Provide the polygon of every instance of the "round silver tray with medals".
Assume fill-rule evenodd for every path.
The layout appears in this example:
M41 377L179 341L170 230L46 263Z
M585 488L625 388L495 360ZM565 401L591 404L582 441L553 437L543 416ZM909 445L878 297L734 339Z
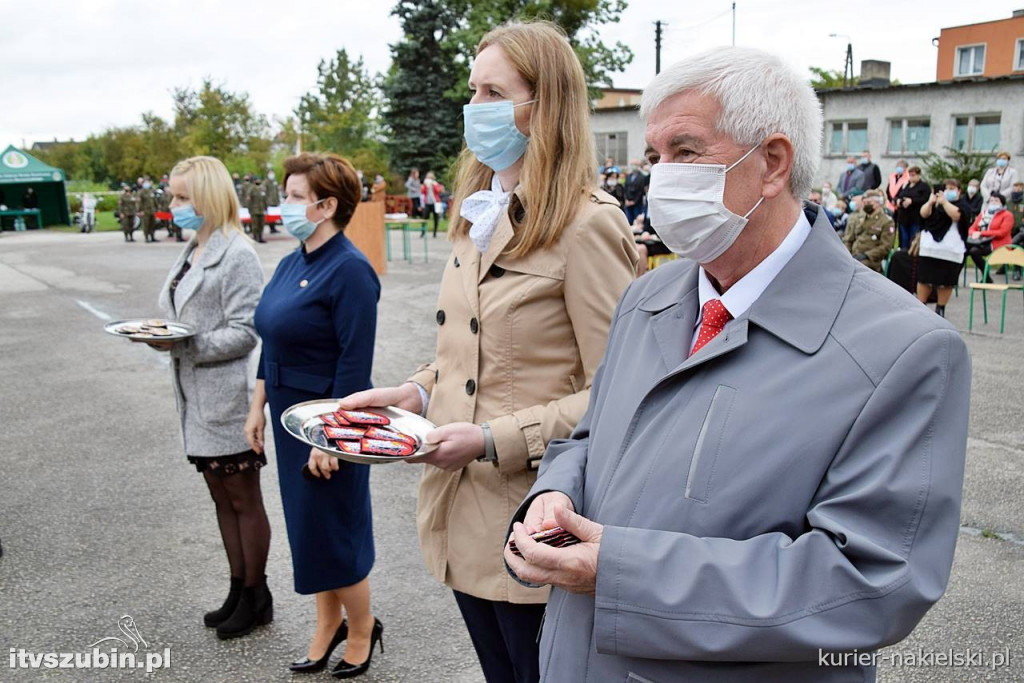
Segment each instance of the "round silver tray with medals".
M437 427L433 423L418 415L395 407L374 407L361 409L361 412L368 412L384 416L390 421L387 427L399 431L416 440L417 448L412 454L403 456L349 453L336 448L327 437L324 430L325 425L320 416L325 414L332 413L338 409L338 399L318 399L297 404L286 409L281 417L282 424L288 433L309 446L317 448L337 458L355 463L368 464L381 464L404 460L431 452L437 448L437 444L426 443L426 435Z
M144 341L178 341L192 337L196 335L196 329L191 325L175 321L154 318L152 319L131 319L111 321L104 325L104 331L118 337Z

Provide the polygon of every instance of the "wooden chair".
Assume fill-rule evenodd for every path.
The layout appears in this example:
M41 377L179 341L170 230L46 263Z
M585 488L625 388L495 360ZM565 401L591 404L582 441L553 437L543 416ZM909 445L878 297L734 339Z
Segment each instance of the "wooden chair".
M660 254L648 257L648 270L652 270L657 267L657 266L677 259L679 257L674 253L670 253L666 254Z
M1006 283L973 282L969 283L971 294L969 313L969 333L972 329L973 320L974 293L978 290L982 291L984 323L988 324L986 292L991 291L1002 292L1002 305L1000 333L1004 333L1007 293L1011 290L1016 290L1024 292L1024 283L1009 283L1009 269L1007 269ZM989 280L990 269L1000 266L1024 266L1024 249L1011 245L1007 245L997 249L986 259L983 280Z

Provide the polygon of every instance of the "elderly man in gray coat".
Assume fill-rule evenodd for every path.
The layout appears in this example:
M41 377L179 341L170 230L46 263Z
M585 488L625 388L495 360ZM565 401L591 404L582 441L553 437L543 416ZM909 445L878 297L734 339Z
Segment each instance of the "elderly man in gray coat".
M662 72L645 92L641 109L653 169L649 196L651 220L665 243L683 257L634 282L620 301L586 414L570 439L550 443L536 484L509 527L522 558L505 548L508 569L523 582L553 585L542 634L540 667L547 681L874 681L871 652L905 638L946 589L958 532L970 388L970 358L957 331L893 284L852 259L817 206L802 208L819 161L821 107L805 79L772 56L757 50L726 48L695 56ZM558 548L534 542L528 534L558 524L583 542Z

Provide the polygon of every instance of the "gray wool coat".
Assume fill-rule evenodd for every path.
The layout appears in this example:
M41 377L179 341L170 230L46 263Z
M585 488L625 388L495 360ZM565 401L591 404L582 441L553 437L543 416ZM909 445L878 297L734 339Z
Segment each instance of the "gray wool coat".
M875 681L874 666L820 666L818 650L867 653L903 639L945 591L957 539L966 444L971 371L966 345L952 326L885 278L852 260L821 212L804 244L756 302L694 356L686 358L698 307L697 264L684 259L660 267L630 286L617 308L605 357L594 381L589 408L570 439L550 443L531 494L514 518L521 519L531 498L547 489L567 493L579 513L605 526L599 552L595 597L552 590L542 632L540 666L545 681L786 681Z
M196 245L195 238L185 247L170 272L159 296L160 309L165 317L195 326L199 333L185 342L176 344L171 351L171 372L182 428L185 453L192 456L217 456L242 452L250 449L243 432L250 399L248 357L259 341L252 321L263 285L263 272L258 256L246 237L234 231L215 230L199 257L178 285L172 302L169 293L170 284Z

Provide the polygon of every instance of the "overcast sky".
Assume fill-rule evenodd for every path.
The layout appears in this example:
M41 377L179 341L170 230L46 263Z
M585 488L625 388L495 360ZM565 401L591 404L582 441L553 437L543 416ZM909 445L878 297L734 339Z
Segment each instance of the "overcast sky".
M135 125L146 110L171 119L171 89L182 86L197 87L207 75L233 91L248 91L257 110L271 118L288 116L303 93L315 87L317 63L344 46L351 55L362 55L371 71L386 71L390 62L389 45L401 37L398 21L390 15L393 0L204 0L200 1L77 0L0 0L0 147L55 139L80 139L111 126ZM890 0L737 0L736 44L773 50L802 71L811 65L842 70L848 35L852 43L857 72L862 58L892 61L892 76L905 83L935 80L936 49L930 44L941 28L1011 17L1012 10L1024 8L1024 0L990 0L976 4L959 0L928 0L911 4ZM643 88L654 75L654 20L666 21L662 60L663 66L699 50L732 42L732 0L704 0L695 11L667 10L666 0L632 0L619 23L600 30L606 42L622 41L634 48L634 62L614 79L617 87Z

